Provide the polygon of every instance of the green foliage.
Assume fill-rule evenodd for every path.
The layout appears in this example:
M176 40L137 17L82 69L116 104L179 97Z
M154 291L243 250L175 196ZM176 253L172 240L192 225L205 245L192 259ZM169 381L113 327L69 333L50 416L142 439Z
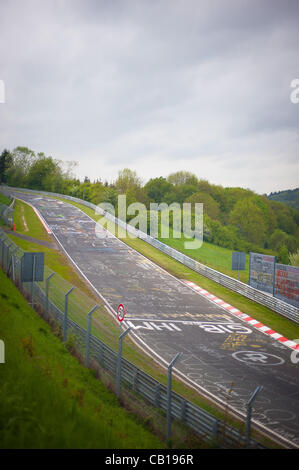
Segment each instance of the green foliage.
M293 253L289 253L289 256L290 264L293 266L299 267L299 250L296 251L298 252Z
M230 222L234 225L239 228L241 233L244 238L250 242L255 243L259 245L265 241L265 237L267 228L265 220L263 216L262 210L257 205L253 198L247 198L239 200L235 205L233 209L230 214Z
M42 153L35 154L35 152L25 147L18 147L12 151L4 150L0 158L0 180L12 186L25 187L70 195L97 204L108 202L114 207L115 215L118 215L117 204L119 194L126 194L126 207L135 202L145 204L147 209L150 209L150 203L180 204L191 203L194 211L194 204L199 202L203 203L204 218L204 239L213 244L231 249L248 251L253 250L261 252L265 250L273 250L277 255L284 244L290 253L295 253L299 246L299 211L281 202L274 201L275 194L268 198L264 195L259 195L251 190L237 187L233 188L225 188L220 185L214 185L203 179L199 179L192 173L188 171L180 171L172 173L166 178L162 176L150 179L144 186L136 172L128 168L121 169L114 184L102 183L100 179L92 182L86 176L83 182L73 176L73 170L76 166L76 162L67 162L67 170L64 170L62 162ZM290 194L296 199L297 189ZM127 214L127 222L135 216ZM172 225L172 214L170 220Z
M287 247L284 245L283 244L279 251L278 256L278 261L279 263L288 265L289 263L289 255Z
M220 207L219 209L219 204L209 193L201 191L199 191L192 194L192 195L187 198L185 202L194 204L195 203L203 203L204 205L204 213L208 215L210 218L214 219L218 219L219 215Z
M164 197L166 194L171 192L172 188L172 184L167 181L164 177L157 177L159 178L154 178L149 180L145 186L146 195L147 194L151 201L158 203L158 204L164 201Z
M186 171L179 171L169 175L167 178L167 181L175 186L186 185L197 187L198 183L198 181L197 177L193 173Z
M276 229L271 235L269 241L270 246L273 247L274 250L279 251L285 245L289 252L295 252L297 247L297 241L295 237L289 235L285 232L279 229Z
M137 188L141 186L141 180L138 176L136 172L131 170L127 168L124 169L118 172L118 177L115 183L115 187L116 191L120 194L126 194L129 190Z
M27 184L30 188L40 190L44 190L54 192L60 192L62 189L62 173L59 162L55 160L51 157L46 157L40 154L36 160L32 164L28 172L27 179Z
M281 191L272 193L268 196L269 199L274 201L281 202L295 209L299 210L299 188L295 188L297 189Z
M6 149L4 149L4 150L0 156L0 184L2 183L6 183L7 181L7 172L12 164L12 156L10 152Z

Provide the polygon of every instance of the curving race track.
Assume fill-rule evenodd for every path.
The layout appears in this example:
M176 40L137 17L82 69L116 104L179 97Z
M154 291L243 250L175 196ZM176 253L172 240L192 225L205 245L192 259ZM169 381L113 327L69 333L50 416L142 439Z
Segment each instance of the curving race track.
M124 303L127 312L126 325L131 327L135 337L142 346L162 363L168 364L177 351L183 354L176 364L175 373L188 383L220 404L227 404L228 397L230 408L240 415L246 415L246 404L253 390L259 385L264 386L254 404L253 421L258 427L289 448L299 447L299 364L291 363L291 352L289 348L238 319L153 263L98 226L96 235L96 223L84 213L70 204L50 198L17 192L16 197L32 204L39 211L55 238L81 273L103 298L110 312L115 312L119 303Z

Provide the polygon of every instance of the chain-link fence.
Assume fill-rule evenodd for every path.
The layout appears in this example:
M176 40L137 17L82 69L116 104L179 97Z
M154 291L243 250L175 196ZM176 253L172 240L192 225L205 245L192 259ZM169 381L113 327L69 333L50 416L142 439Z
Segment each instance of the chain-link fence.
M13 225L13 220L14 210L12 206L7 207L9 206L2 204L0 204L0 217L4 222L6 226L12 227Z
M167 396L167 387L116 353L95 335L90 331L88 319L97 307L96 301L86 296L80 289L76 288L46 266L44 268L44 277L42 282L22 282L22 261L24 253L8 236L4 231L0 228L0 261L2 268L36 310L40 311L47 320L55 323L63 340L67 342L70 337L75 343L76 349L86 360L86 364L95 364L113 377L117 377L117 368L121 366L120 384L123 389L131 391L140 396L152 405L166 413L170 413L171 418L181 421L206 441L212 441L224 447L246 447L246 438L243 433L225 423L173 391L171 393L171 408ZM264 448L251 438L249 447L258 448Z

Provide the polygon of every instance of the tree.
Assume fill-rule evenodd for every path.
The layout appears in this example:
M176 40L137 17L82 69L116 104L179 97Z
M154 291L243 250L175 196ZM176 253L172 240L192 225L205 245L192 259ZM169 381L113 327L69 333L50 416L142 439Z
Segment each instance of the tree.
M10 167L11 166L13 161L12 154L6 149L4 149L0 157L0 184L2 183L6 183L7 181L7 172Z
M62 187L62 173L59 162L58 160L55 160L51 157L45 157L44 154L39 154L38 158L33 162L28 172L27 183L30 188L43 190L50 191L59 192Z
M237 202L236 203L230 215L230 222L238 228L239 228L241 233L244 237L244 238L250 242L260 245L265 241L265 236L267 227L266 226L261 209L256 205L253 199L247 197L246 199L242 199Z
M197 192L188 198L187 198L185 202L189 202L193 204L198 203L203 203L203 210L205 214L206 214L213 219L217 219L219 214L219 205L210 195L210 194L202 192Z
M174 185L175 186L182 185L197 186L198 182L196 175L190 172L186 171L177 171L179 172L172 173L167 177L167 181Z
M166 193L171 192L172 188L172 184L168 182L165 178L161 176L161 177L150 179L145 186L145 189L148 196L151 200L159 204L160 203L164 201L164 197Z
M297 227L296 223L293 217L294 212L291 208L284 204L283 203L271 201L271 205L276 215L278 228L291 235L295 235Z
M299 267L299 250L295 251L297 252L291 253L289 254L290 264L293 266Z
M141 180L138 176L136 172L131 170L127 168L124 169L118 172L118 177L115 183L115 188L118 193L122 194L126 194L127 191L132 188L137 188L141 187Z
M26 147L16 147L12 153L12 162L10 166L6 171L7 179L7 183L12 186L25 187L27 186L27 177L31 166L36 159L35 152L30 149Z
M287 247L284 244L279 251L278 255L278 259L279 263L288 265L290 261L289 259L289 255Z

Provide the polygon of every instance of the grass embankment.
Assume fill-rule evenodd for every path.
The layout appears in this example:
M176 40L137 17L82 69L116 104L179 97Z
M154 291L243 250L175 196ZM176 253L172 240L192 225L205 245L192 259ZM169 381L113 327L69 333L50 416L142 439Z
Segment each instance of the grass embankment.
M12 203L11 202L10 198L6 196L1 193L0 194L0 204L3 204L8 206Z
M231 269L232 265L232 253L236 250L232 250L215 245L204 241L201 247L196 249L185 249L184 244L186 242L190 242L190 239L186 239L182 234L182 238L173 238L170 230L170 237L167 239L163 238L159 238L160 241L183 253L199 262L223 273L231 277L238 278L238 272ZM239 272L239 280L245 283L248 283L249 275L249 254L246 254L246 261L245 270Z
M163 443L132 415L120 407L117 399L94 375L92 371L84 367L68 352L66 347L51 332L50 326L31 309L13 284L0 269L0 335L5 344L5 363L0 365L0 448L163 448Z

